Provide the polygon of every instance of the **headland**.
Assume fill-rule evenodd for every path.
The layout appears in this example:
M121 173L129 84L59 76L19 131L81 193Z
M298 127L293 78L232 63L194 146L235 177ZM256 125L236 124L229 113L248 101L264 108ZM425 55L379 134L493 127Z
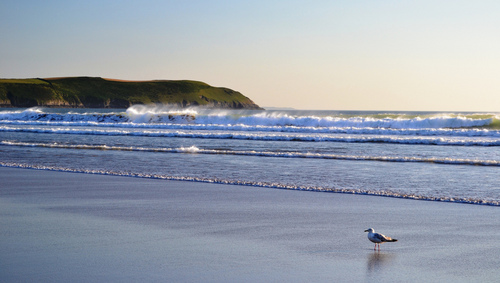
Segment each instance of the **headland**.
M188 107L195 107L230 109L262 109L250 99L239 92L223 87L214 87L202 82L187 80L128 81L116 79L109 79L98 77L61 77L56 78L8 79L0 79L0 107L13 107L17 108L34 107L97 108L127 108L135 104L158 104L169 105L183 108Z

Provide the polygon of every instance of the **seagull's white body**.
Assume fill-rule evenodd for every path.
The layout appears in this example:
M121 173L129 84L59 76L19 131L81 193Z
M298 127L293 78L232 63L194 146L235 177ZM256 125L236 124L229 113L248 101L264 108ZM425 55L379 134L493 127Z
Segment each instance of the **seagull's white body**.
M396 239L392 239L392 238L379 233L376 233L373 228L368 228L370 229L365 230L365 232L368 232L368 239L375 244L374 250L376 250L378 244L378 248L380 251L380 244L386 242L395 242L398 240Z

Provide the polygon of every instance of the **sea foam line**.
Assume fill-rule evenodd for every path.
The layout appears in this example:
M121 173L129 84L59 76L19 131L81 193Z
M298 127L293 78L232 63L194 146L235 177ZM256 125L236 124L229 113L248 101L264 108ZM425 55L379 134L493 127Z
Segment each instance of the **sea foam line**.
M131 129L152 129L175 130L204 131L232 131L255 132L287 133L338 134L354 134L358 135L362 134L371 135L426 136L488 137L500 137L500 131L496 130L476 128L410 128L400 129L384 128L362 127L324 127L302 126L294 126L290 125L282 126L232 124L199 124L149 123L119 122L115 123L88 121L84 122L52 121L4 121L0 120L0 124L7 125L38 126L43 126L84 127L112 128Z
M228 180L216 178L210 178L183 176L175 176L151 174L111 171L67 168L62 167L28 164L0 162L0 166L3 167L41 170L76 173L117 176L167 180L180 181L185 181L216 184L233 185L267 188L289 190L308 191L365 195L398 198L416 200L446 202L466 204L500 206L500 200L487 200L474 198L452 197L439 197L411 194L400 193L387 190L374 191L358 189L331 188L308 186L297 186L284 184L263 182L255 182L236 180Z
M56 143L31 143L12 141L1 141L0 145L7 146L32 147L51 148L67 149L100 150L132 151L145 152L178 153L221 155L251 156L264 157L289 158L300 158L323 159L339 160L360 161L398 162L435 163L435 164L454 165L491 166L500 166L500 161L492 160L456 159L450 158L422 158L418 157L378 156L325 154L306 152L287 152L265 151L256 151L252 150L246 151L203 149L201 149L195 146L174 148L159 148L124 146L93 145L81 144L73 144L75 145Z
M289 134L277 133L271 134L267 133L215 132L186 132L180 131L142 130L138 131L130 130L87 129L57 128L16 127L5 126L0 126L0 132L22 132L33 133L56 134L89 135L128 136L159 137L182 138L205 139L226 139L249 140L272 141L324 142L361 143L380 143L403 144L436 145L471 146L500 146L500 139L496 138L486 138L482 139L468 138L438 137L414 136L408 137L404 136L400 137L399 136L355 135L315 134Z

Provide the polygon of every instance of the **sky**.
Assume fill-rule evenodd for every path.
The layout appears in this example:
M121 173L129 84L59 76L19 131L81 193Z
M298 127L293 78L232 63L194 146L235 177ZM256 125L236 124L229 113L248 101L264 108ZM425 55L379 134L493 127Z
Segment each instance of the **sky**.
M240 92L262 107L287 107L316 110L471 111L500 112L500 1L422 0L408 1L400 0L290 1L272 0L231 1L215 0L113 1L103 0L53 1L1 0L0 8L0 78L21 78L73 76L88 76L130 80L181 79L202 81L214 86L227 87Z

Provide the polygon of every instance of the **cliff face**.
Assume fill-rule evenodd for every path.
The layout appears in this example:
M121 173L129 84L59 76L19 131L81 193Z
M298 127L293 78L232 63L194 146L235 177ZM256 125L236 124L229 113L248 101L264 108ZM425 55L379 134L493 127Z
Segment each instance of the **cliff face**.
M38 106L51 107L98 108L126 108L134 104L162 104L183 107L198 106L208 108L239 109L261 109L258 105L240 93L227 88L213 87L205 83L194 81L144 81L140 82L130 81L122 81L90 77L70 77L66 78L36 79L0 79L0 107L17 107L21 108Z

